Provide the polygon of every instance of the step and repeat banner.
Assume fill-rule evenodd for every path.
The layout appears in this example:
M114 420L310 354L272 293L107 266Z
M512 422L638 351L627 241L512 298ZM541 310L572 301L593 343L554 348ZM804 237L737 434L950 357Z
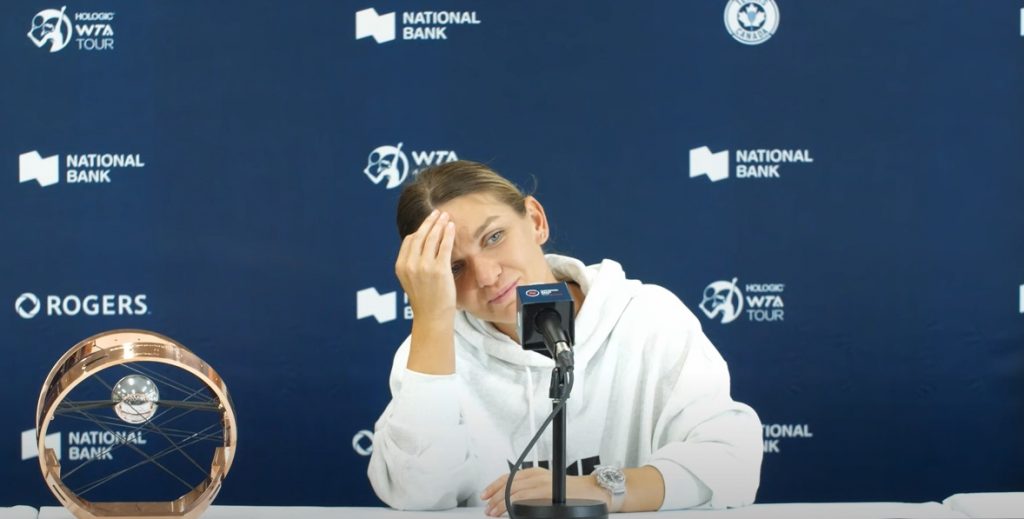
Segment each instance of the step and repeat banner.
M231 390L238 423L238 454L218 500L223 504L379 505L365 477L375 421L390 399L387 381L394 351L410 330L411 311L394 273L396 201L402 186L427 166L465 158L487 163L539 197L554 228L547 250L595 263L606 257L621 262L628 276L667 287L684 300L730 365L733 397L754 407L764 423L764 463L758 501L930 501L958 492L1024 490L1024 133L1024 0L823 2L806 0L568 1L345 0L225 1L17 0L0 4L0 238L0 356L0 505L57 503L41 479L34 432L38 392L56 359L81 339L115 328L142 328L174 337L218 370ZM139 456L119 437L85 423L47 439L63 459L129 465Z

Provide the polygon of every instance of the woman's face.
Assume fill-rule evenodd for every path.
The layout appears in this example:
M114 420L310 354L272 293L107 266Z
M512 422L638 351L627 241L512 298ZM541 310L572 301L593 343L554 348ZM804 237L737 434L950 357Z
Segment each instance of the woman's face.
M554 282L554 278L545 260L541 246L548 238L548 226L543 209L538 201L531 196L526 199L527 215L520 215L512 208L488 194L463 195L442 205L437 208L448 213L455 224L455 238L452 254L452 267L457 291L457 306L479 318L493 323L506 334L513 329L516 321L516 286L526 284Z

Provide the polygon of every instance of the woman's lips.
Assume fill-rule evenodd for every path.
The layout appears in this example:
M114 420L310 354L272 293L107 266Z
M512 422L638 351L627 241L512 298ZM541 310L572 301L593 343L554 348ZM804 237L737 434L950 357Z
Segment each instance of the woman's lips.
M498 295L489 301L490 304L496 304L506 302L511 295L514 295L517 282L514 282L509 285Z

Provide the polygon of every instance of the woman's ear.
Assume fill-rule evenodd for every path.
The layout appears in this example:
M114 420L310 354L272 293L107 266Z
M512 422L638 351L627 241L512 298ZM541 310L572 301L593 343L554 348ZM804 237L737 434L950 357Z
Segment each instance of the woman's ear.
M546 243L549 237L549 227L543 207L539 201L534 196L525 196L524 203L527 213L527 217L530 222L535 241L539 245Z

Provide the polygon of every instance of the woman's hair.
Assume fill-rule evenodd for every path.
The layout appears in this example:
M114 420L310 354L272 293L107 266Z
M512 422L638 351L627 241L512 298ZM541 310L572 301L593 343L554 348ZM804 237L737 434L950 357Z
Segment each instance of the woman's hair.
M433 209L461 196L472 194L488 194L515 210L520 215L526 215L525 196L517 186L484 164L465 160L459 160L427 168L420 172L414 180L403 189L398 202L397 211L397 225L399 234L402 239L415 232Z

